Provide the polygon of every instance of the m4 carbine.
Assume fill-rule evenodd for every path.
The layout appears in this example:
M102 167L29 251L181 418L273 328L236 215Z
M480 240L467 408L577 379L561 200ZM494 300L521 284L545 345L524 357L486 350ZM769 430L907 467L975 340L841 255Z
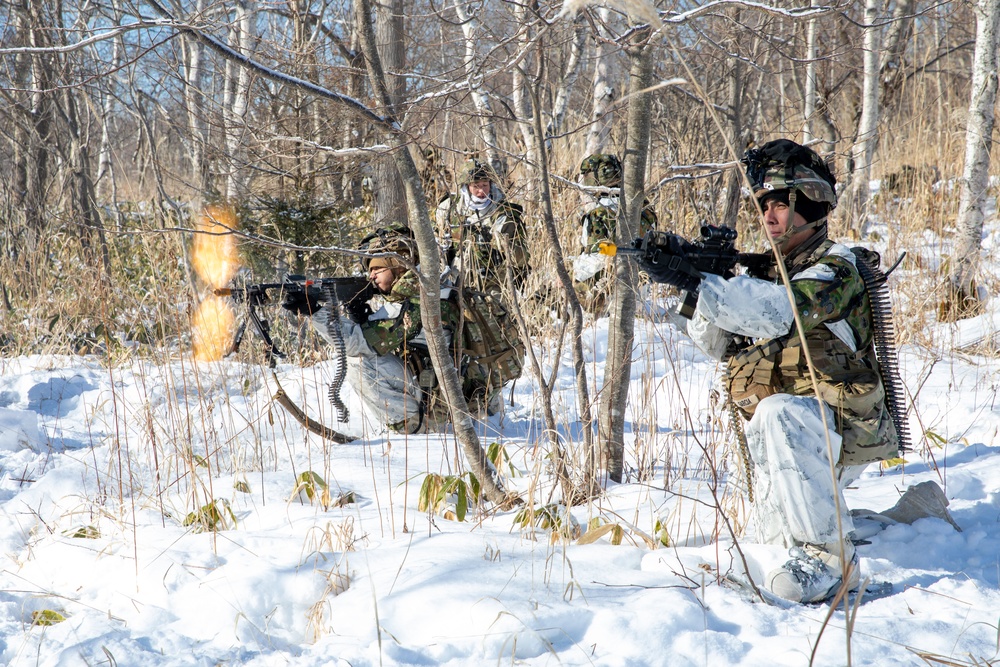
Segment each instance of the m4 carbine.
M669 284L685 293L678 312L686 318L692 318L698 297L698 288L706 273L731 278L736 264L745 267L750 275L757 277L766 277L773 264L772 253L744 253L737 250L735 244L738 235L735 229L710 225L702 225L699 238L689 241L678 235L660 231L651 231L632 242L631 247L619 248L609 243L601 243L600 253L611 256L621 254L634 257L654 282Z

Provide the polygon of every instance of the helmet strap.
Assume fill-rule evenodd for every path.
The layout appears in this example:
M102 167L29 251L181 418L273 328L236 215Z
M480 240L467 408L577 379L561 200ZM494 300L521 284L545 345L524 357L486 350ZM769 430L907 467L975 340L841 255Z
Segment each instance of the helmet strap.
M794 221L796 197L796 189L789 189L788 204L788 219L789 223L785 232L774 239L774 244L780 248L793 235L799 232L824 226L825 227L827 222L828 216L824 216L814 221L808 222L800 226L795 226Z

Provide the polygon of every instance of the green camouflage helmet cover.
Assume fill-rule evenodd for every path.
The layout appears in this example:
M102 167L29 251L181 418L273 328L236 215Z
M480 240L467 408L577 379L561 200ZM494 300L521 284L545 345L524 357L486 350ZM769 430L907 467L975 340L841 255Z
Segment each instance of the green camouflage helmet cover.
M392 252L410 258L415 264L418 260L416 245L411 231L407 227L401 225L377 229L362 240L359 245L359 249L365 252L374 254ZM377 258L383 266L402 267L402 263L396 258L390 257L386 258ZM361 262L365 271L369 270L373 258L362 257Z
M476 181L487 180L496 184L496 176L494 170L489 164L476 159L468 159L461 167L458 172L457 178L457 182L459 186L467 185Z
M587 156L581 163L580 172L584 177L584 184L590 186L596 186L617 187L621 184L623 172L622 164L616 155L599 153Z
M748 149L741 160L746 168L746 174L753 190L754 197L759 199L770 192L787 189L797 191L813 202L828 204L831 209L837 205L837 198L835 188L836 180L823 159L813 150L786 139L770 141L759 148Z

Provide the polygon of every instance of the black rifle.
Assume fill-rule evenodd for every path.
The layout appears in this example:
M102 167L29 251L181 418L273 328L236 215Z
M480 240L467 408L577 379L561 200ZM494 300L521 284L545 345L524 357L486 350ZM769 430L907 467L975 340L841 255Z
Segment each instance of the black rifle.
M264 341L270 365L274 365L274 357L284 358L285 354L281 352L271 338L269 322L258 310L259 306L280 303L290 298L305 296L309 303L316 304L316 310L331 302L337 311L341 306L347 316L357 322L364 322L372 312L368 302L378 291L366 277L343 277L311 279L298 275L287 275L282 283L255 284L216 289L214 293L218 296L230 296L237 305L245 305L246 318L241 321L235 333L232 345L226 356L238 351L248 325Z
M650 231L643 238L634 240L631 248L618 248L614 254L623 254L633 256L641 263L654 281L673 285L685 293L683 300L678 310L681 315L690 319L693 315L698 297L698 287L706 274L714 274L728 278L734 276L733 271L737 264L745 267L750 275L757 277L766 277L773 264L773 255L769 253L749 253L739 252L735 245L737 234L735 229L710 225L702 225L699 238L690 241L670 232Z

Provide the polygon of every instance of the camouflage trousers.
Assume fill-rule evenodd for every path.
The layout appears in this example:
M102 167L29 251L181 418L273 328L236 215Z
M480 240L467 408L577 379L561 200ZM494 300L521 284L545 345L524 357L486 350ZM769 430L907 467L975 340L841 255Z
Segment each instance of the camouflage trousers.
M858 477L865 466L836 466L837 484L831 477L827 442L817 400L813 397L779 393L766 397L758 403L754 415L745 431L754 469L754 502L753 509L758 543L789 547L813 543L832 553L837 553L841 527L845 536L853 530L852 518L843 496L843 487ZM834 429L834 414L830 407L823 403L834 457L839 459L843 439Z
M385 425L393 425L406 421L419 420L421 407L421 389L406 365L400 358L394 355L348 356L347 381L358 395L371 418Z

